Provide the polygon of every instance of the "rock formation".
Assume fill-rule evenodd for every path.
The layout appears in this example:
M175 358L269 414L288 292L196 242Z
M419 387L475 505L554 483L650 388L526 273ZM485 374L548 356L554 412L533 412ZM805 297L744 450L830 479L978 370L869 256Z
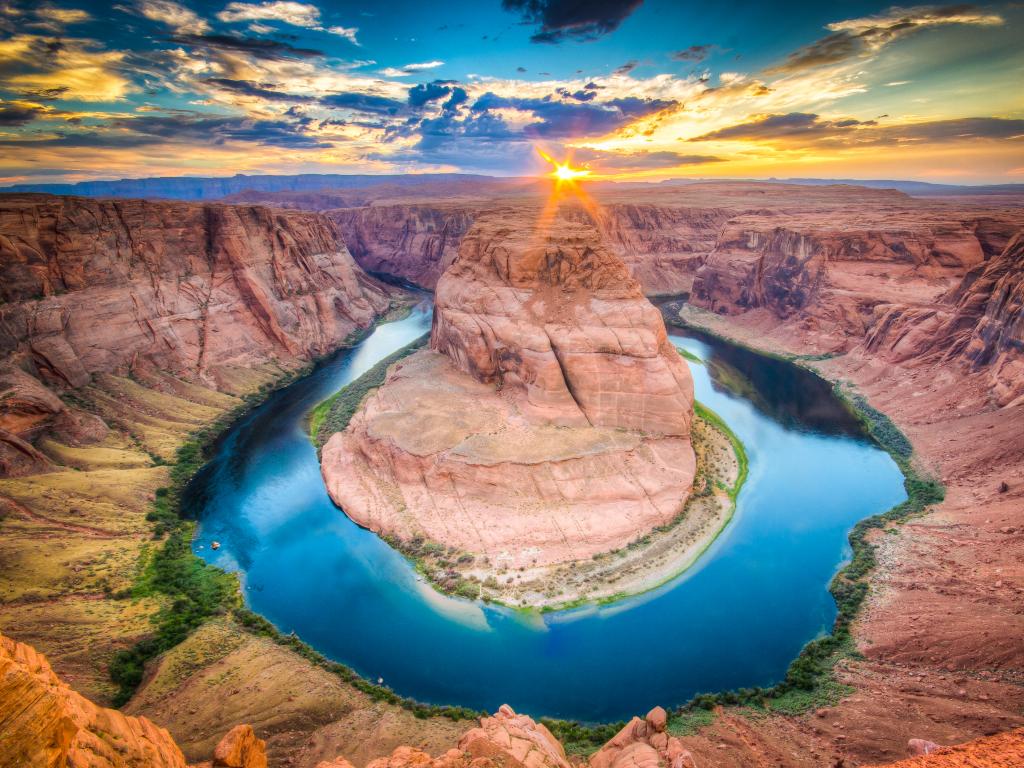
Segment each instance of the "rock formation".
M529 717L516 714L508 705L503 705L494 716L481 718L479 726L465 733L456 747L434 759L422 751L405 746L395 749L390 756L371 761L366 768L571 768L562 746L544 725L536 723ZM327 763L317 768L334 768L334 763Z
M621 261L605 248L593 226L565 218L540 231L530 216L503 210L479 218L462 243L458 258L438 283L431 347L395 365L385 385L369 396L346 430L331 437L322 453L323 473L331 496L351 518L372 530L409 540L418 536L482 556L495 566L538 567L582 559L623 545L680 513L694 476L694 454L689 441L693 394L689 371L668 341L660 315L647 301Z
M921 361L944 363L963 363L973 372L985 372L991 384L993 400L1000 406L1010 406L1024 402L1024 258L1024 229L1006 245L1001 253L969 270L955 290L939 305L925 308L894 304L879 306L865 341L866 350L898 362Z
M692 753L685 749L679 739L666 733L667 713L662 707L654 707L643 720L635 716L607 743L589 759L589 768L658 768L663 765L669 768L697 768Z
M98 707L65 685L54 673L45 657L30 647L0 635L0 765L57 768L185 768L185 758L168 732L143 717L129 717L117 711Z
M422 287L432 290L443 272L454 260L462 239L471 226L476 211L473 207L464 205L383 205L333 210L327 214L337 223L353 256L364 269L400 277Z
M102 438L102 427L64 403L53 392L85 386L96 373L124 373L146 366L223 388L225 371L275 360L289 364L334 350L352 330L366 326L390 304L384 287L369 278L356 266L328 218L302 211L274 211L260 207L19 195L0 197L0 353L4 357L0 377L5 385L0 396L0 471L9 475L45 469L44 460L32 453L30 440L59 417L65 440Z

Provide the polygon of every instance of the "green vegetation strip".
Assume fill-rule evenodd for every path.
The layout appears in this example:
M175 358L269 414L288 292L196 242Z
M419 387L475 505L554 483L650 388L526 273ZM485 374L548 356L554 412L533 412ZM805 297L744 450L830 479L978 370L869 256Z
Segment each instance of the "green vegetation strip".
M387 371L393 364L410 355L425 344L429 337L427 333L380 361L358 378L318 405L311 411L309 419L309 433L319 452L333 433L342 431L347 427L352 417L367 394L384 383Z

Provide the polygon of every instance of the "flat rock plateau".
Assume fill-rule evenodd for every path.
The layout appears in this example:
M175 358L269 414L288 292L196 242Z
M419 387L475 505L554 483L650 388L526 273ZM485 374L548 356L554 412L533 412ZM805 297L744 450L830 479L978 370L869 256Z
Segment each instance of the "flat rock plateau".
M1024 261L1024 199L1013 195L912 197L893 190L744 183L591 186L592 212L564 215L600 235L603 248L624 263L644 294L686 297L674 322L696 324L747 345L797 358L891 417L913 444L915 465L943 480L946 499L904 524L871 534L876 560L867 602L851 629L856 652L837 663L833 692L782 712L719 707L698 723L655 711L630 723L588 759L596 745L558 744L544 727L506 709L476 725L413 712L374 698L285 645L252 631L230 612L208 621L149 665L137 692L120 713L108 709L114 694L108 667L115 653L149 636L166 599L128 596L141 558L153 545L154 523L146 518L189 436L371 324L399 297L367 272L388 273L445 294L445 276L482 220L501 208L538 210L548 192L512 184L444 183L432 187L240 194L235 205L0 194L0 628L0 765L52 765L149 766L193 764L318 766L391 768L483 766L481 756L505 766L785 766L873 766L909 758L908 766L1020 765L1024 663ZM444 343L418 359L444 365L446 375L489 394L499 415L517 414L522 428L541 428L553 402L570 403L587 418L616 409L546 385L559 377L515 380L516 372L558 373L534 355L483 368L497 339L464 325L453 311L444 318ZM476 303L492 279L477 265L453 285ZM658 440L691 441L697 483L701 448L691 429L667 422ZM627 423L576 426L642 443L652 437ZM523 302L515 310L523 329L537 328ZM475 444L497 456L520 445Z

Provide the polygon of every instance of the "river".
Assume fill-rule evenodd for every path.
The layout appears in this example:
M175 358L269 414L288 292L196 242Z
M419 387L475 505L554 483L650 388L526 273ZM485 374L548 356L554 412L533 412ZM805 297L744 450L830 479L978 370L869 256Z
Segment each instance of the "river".
M697 399L720 414L745 444L751 465L733 520L692 569L654 591L601 608L589 607L539 616L440 595L418 579L410 564L373 534L356 526L330 501L321 478L315 450L306 433L306 415L314 405L429 329L431 306L425 301L408 318L378 327L355 348L338 353L307 376L282 389L231 426L185 492L186 510L200 521L194 548L205 560L240 574L248 605L285 632L294 632L323 654L420 701L493 710L505 702L522 712L595 722L625 718L654 706L683 703L696 693L776 683L803 645L829 628L837 611L826 585L849 553L846 537L855 521L887 509L905 498L900 470L868 437L823 381L801 368L710 338L673 330L672 341L706 363L690 362Z

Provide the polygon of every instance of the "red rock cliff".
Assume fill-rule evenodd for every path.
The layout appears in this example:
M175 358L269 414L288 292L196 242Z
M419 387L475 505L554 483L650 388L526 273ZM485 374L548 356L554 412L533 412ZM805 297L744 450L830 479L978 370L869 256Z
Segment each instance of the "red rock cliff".
M272 361L294 361L329 352L356 328L365 327L389 304L385 288L367 277L351 258L332 222L319 214L249 206L17 195L0 197L0 354L5 359L0 376L7 383L0 406L0 468L9 475L44 466L27 442L44 423L66 410L60 400L30 378L56 389L83 387L96 372L126 372L136 366L149 366L215 386L222 385L221 375L228 367L245 367Z

